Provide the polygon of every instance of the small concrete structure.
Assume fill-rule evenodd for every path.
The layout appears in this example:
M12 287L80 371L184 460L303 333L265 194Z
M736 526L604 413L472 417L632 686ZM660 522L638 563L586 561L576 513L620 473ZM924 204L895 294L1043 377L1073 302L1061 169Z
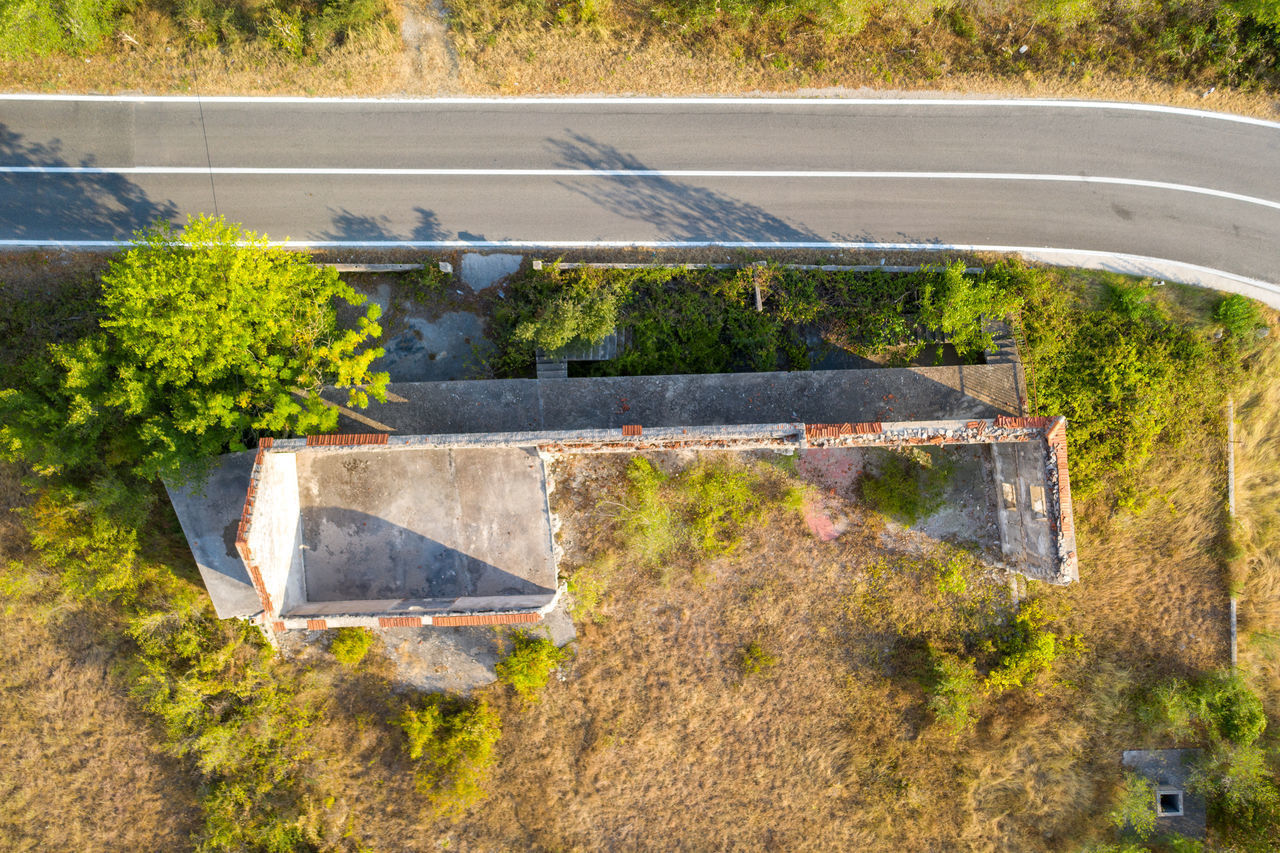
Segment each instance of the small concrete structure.
M1201 749L1163 749L1159 750L1128 750L1123 753L1122 763L1126 768L1151 781L1156 789L1156 800L1153 804L1156 815L1155 836L1175 834L1194 839L1204 839L1206 831L1206 802L1203 796L1187 790L1187 784L1193 764L1203 755Z
M323 437L260 442L234 543L260 600L262 619L273 631L351 626L414 627L433 625L534 623L553 607L559 595L543 462L535 451L517 447L387 446L380 436Z

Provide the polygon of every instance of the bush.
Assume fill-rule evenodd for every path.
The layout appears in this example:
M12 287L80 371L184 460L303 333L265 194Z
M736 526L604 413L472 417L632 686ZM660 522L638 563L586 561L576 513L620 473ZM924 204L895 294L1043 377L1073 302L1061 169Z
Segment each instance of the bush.
M767 672L777 664L777 658L765 649L756 641L752 641L744 647L739 657L739 668L744 676L762 674Z
M769 474L778 475L761 467L741 465L722 460L699 462L669 478L643 457L634 457L627 470L629 485L626 507L621 526L626 549L632 559L645 567L657 567L682 556L695 559L726 555L737 548L746 529L763 517L768 507L765 492L771 489ZM791 508L796 498L788 486L777 497L777 505Z
M495 667L499 680L510 685L525 702L531 703L536 701L548 682L550 675L568 656L568 652L555 646L547 637L521 631L513 635L513 648L505 658L497 663Z
M1061 292L1061 286L1042 273L1020 277L1017 284L1024 292L1028 308L1022 313L1027 346L1028 375L1034 378L1036 413L1066 416L1073 492L1081 498L1110 488L1121 505L1136 506L1138 476L1160 441L1176 443L1218 417L1225 392L1229 359L1218 358L1200 333L1172 319L1152 298L1150 286L1116 280L1099 308L1089 308Z
M1109 821L1119 830L1123 831L1127 829L1142 839L1148 837L1155 829L1157 816L1156 811L1156 787L1151 781L1140 775L1126 772L1125 781L1115 806L1108 816Z
M1213 316L1214 320L1222 325L1225 337L1235 340L1244 340L1253 334L1263 323L1261 315L1255 302L1239 294L1233 294L1226 297L1216 306Z
M1079 652L1084 648L1078 635L1061 637L1044 626L1051 620L1039 599L1025 602L1013 620L996 635L991 644L999 655L998 662L987 675L985 685L987 689L997 693L1026 686L1039 674L1049 670L1064 652Z
M485 796L482 785L494 760L493 750L501 734L501 718L482 700L470 700L442 694L433 694L422 698L417 705L405 708L396 723L405 732L409 757L418 764L415 774L418 786L431 800L440 814L458 816Z
M981 701L980 681L973 658L964 659L930 645L928 648L932 680L928 687L929 696L928 707L936 721L950 729L957 736L973 727L977 717L976 707Z
M584 268L565 273L557 265L543 273L548 285L543 290L544 301L531 316L522 320L515 326L513 337L515 341L529 344L543 352L555 352L571 344L597 344L617 328L619 307L628 294L628 283L625 278L609 274L607 270Z
M1146 723L1179 738L1186 738L1198 733L1213 741L1248 746L1255 743L1265 729L1267 720L1260 698L1234 673L1226 671L1191 682L1175 679L1154 688L1139 713Z
M97 49L114 30L122 5L119 0L0 0L0 57L21 59L57 53L76 54Z
M330 652L342 665L353 668L358 666L368 653L373 645L374 635L367 629L359 627L345 627L337 630L330 644Z

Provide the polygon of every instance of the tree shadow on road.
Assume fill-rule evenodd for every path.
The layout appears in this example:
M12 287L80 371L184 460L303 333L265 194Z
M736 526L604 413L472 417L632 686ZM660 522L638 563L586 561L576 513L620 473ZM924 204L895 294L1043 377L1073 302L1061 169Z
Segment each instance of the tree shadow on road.
M123 240L158 220L175 221L179 212L171 200L152 200L148 193L126 176L113 174L22 174L0 173L0 238L39 241L64 240ZM45 167L94 166L92 159L70 164L62 155L59 144L30 142L0 123L0 164L7 166L36 166Z
M653 238L664 240L707 241L816 242L826 239L811 231L783 220L758 206L710 189L668 177L589 177L582 179L565 179L558 182L560 186L618 215L641 222L654 229ZM634 156L584 135L570 133L566 139L549 139L548 144L559 157L558 167L565 168L645 170L652 168Z
M418 221L406 235L393 227L389 216L381 214L370 214L354 212L344 207L336 209L330 207L331 227L317 235L315 239L338 242L399 243L412 243L433 242L451 239L451 233L441 227L437 216L433 211L420 207L413 208Z

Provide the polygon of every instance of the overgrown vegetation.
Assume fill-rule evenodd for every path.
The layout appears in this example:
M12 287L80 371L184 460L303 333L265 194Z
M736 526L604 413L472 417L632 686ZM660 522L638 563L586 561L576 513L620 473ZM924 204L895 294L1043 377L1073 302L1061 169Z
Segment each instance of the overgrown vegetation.
M205 781L203 847L212 850L294 850L314 848L332 832L313 783L302 770L308 760L307 728L315 721L316 707L303 697L307 682L290 676L253 627L217 620L205 596L156 557L151 529L165 518L153 501L159 475L183 481L198 477L215 453L244 447L257 431L332 429L334 415L318 400L321 383L332 381L379 391L386 378L367 371L376 350L359 350L365 339L378 333L375 310L360 318L354 331L338 329L332 300L361 301L336 276L220 220L194 219L181 237L162 226L140 235L140 245L113 259L103 276L100 296L72 303L88 317L59 325L59 341L23 354L20 368L5 372L14 386L0 390L0 451L32 472L26 483L34 498L21 513L39 560L6 566L6 593L57 598L110 613L136 648L130 690L162 723L170 750L191 759ZM367 392L356 387L351 402L362 405Z
M723 68L722 76L743 89L805 85L890 86L946 82L949 77L981 77L1084 88L1106 80L1163 81L1177 88L1224 86L1273 92L1277 84L1280 24L1274 0L1215 0L1198 4L1164 0L1135 4L1102 3L1095 0L1031 0L987 6L959 0L838 0L834 2L763 0L668 0L639 8L602 0L583 2L471 0L454 4L460 51L495 81L521 60L523 76L540 82L559 72L585 87L584 73L550 55L517 52L520 35L539 28L557 44L590 39L572 58L592 69L602 55L638 47L640 63L623 76L678 87L686 77L712 77L707 65ZM660 76L642 63L661 57L677 67Z
M936 721L958 735L971 728L979 718L985 701L1007 692L1029 688L1065 654L1078 654L1084 649L1080 636L1063 632L1061 615L1052 613L1044 600L1033 599L1011 609L1002 593L1003 582L968 552L942 545L927 555L884 558L867 566L844 605L851 618L860 619L892 639L889 653L895 660L894 668L920 683L928 696L927 704ZM932 592L911 611L896 610L891 603L910 585Z
M875 473L864 474L860 480L861 495L869 504L887 516L905 525L912 525L934 513L941 506L951 467L944 453L934 454L922 449L912 448L897 452L887 452L880 456L879 470Z
M123 501L129 478L187 481L200 477L209 459L226 449L243 450L255 435L329 431L337 425L337 411L320 399L319 390L326 383L349 387L349 405L366 406L370 393L381 398L388 376L369 372L369 364L383 351L361 346L380 334L378 306L372 305L353 330L337 328L334 300L358 306L363 300L330 269L312 265L306 257L267 246L266 239L218 219L196 217L180 236L165 224L139 234L140 245L121 254L102 277L97 331L30 355L20 367L21 383L0 391L0 451L24 462L48 482L79 490L81 500Z
M1007 273L1000 268L981 278L965 274L962 262L911 274L802 271L759 265L736 270L666 268L626 270L550 267L530 272L512 285L510 296L495 314L495 334L500 351L495 368L511 376L531 369L535 349L554 350L569 344L597 343L616 328L627 344L616 359L582 366L589 375L628 375L807 369L810 365L808 338L819 338L828 349L905 365L926 349L928 329L946 332L960 358L975 360L993 343L985 321L1002 318L1018 308L1019 295L1004 284ZM756 288L760 289L762 310L756 311Z
M1144 497L1138 492L1138 477L1157 446L1178 447L1185 437L1197 431L1221 432L1226 394L1241 379L1248 350L1238 346L1235 336L1212 342L1206 322L1175 315L1165 301L1158 299L1150 283L1111 277L1099 293L1082 293L1061 289L1052 277L1043 273L1020 276L1015 283L1026 301L1020 320L1029 347L1024 355L1031 383L1035 413L1067 417L1073 495L1085 497L1101 492L1124 506L1136 507Z
M568 658L568 652L555 646L548 637L525 631L517 631L512 636L512 649L495 667L499 680L509 685L527 703L536 702L541 692L546 686L553 671Z
M1017 607L1005 580L956 547L931 550L864 515L851 494L807 493L792 466L710 455L699 470L674 454L649 457L649 470L621 459L607 478L556 476L572 594L585 615L570 683L529 704L504 687L470 699L389 695L379 654L348 670L322 651L297 662L269 655L257 639L215 619L198 588L168 566L190 566L171 517L155 507L136 524L97 510L93 492L45 480L39 495L21 499L39 555L0 554L0 589L26 620L47 613L49 641L81 649L94 680L131 689L163 730L154 739L192 764L174 778L195 778L205 815L195 842L211 849L357 849L362 846L595 849L640 835L666 847L806 847L821 826L824 840L849 849L901 846L903 837L925 849L1072 849L1110 837L1121 749L1203 743L1210 754L1196 781L1211 799L1211 846L1263 850L1275 835L1273 726L1260 725L1258 711L1274 711L1275 603L1274 449L1280 438L1273 346L1245 323L1236 334L1216 294L1143 288L1127 296L1116 279L1020 271L1007 281L1020 297L1038 406L1045 396L1036 348L1066 363L1089 337L1034 327L1042 304L1059 326L1109 313L1137 317L1160 333L1138 339L1135 357L1170 358L1164 322L1184 325L1224 388L1185 406L1193 425L1170 426L1159 411L1112 419L1071 435L1073 456L1101 452L1136 422L1159 421L1148 457L1127 467L1131 508L1117 514L1108 483L1076 500L1083 582L1068 589L1033 587ZM1239 388L1241 418L1242 684L1200 675L1223 663L1222 438L1214 408L1227 388ZM98 332L94 288L76 285L37 308L0 310L0 360L30 353L31 340L69 342ZM853 519L837 539L819 542L795 512L817 496ZM0 810L0 837L48 846L54 832L14 834L11 821L34 791L15 762L5 782L21 793ZM49 738L96 757L96 734L63 732L59 704L44 702ZM36 726L26 685L2 715L1 748L18 725ZM67 626L107 620L95 641L65 640ZM1164 398L1159 388L1114 396L1120 410ZM782 660L762 677L746 675L751 661ZM1146 696L1165 710L1148 719L1134 712ZM41 771L71 775L75 761L54 761ZM742 820L768 802L768 822Z
M745 464L722 459L699 463L669 474L645 457L637 456L628 464L626 503L620 507L623 547L629 561L642 568L655 570L661 577L670 578L674 566L694 566L703 559L729 555L736 551L748 529L763 522L772 507L799 509L796 486L778 468L761 463Z
M1275 829L1280 826L1280 789L1269 766L1268 750L1258 743L1268 723L1261 700L1235 672L1219 672L1190 682L1177 679L1156 686L1141 709L1141 717L1157 731L1174 740L1204 743L1205 756L1192 772L1190 787L1206 795L1228 842L1234 850L1264 850L1275 844Z
M127 37L137 44L136 36L160 31L194 47L213 48L258 43L291 58L316 60L333 48L372 29L394 27L386 0L248 0L232 3L203 0L0 0L0 58L23 59L51 54L77 55L102 50L113 36Z

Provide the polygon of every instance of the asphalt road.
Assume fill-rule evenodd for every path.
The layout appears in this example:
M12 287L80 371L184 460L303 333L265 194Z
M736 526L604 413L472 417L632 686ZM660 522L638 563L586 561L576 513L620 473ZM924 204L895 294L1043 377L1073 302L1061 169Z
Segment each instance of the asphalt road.
M675 242L962 244L1070 248L1169 259L1273 283L1280 280L1280 125L1171 111L1040 103L785 101L531 101L307 102L228 100L0 99L0 242L117 241L159 217L180 221L189 213L215 211L279 240L352 244Z

